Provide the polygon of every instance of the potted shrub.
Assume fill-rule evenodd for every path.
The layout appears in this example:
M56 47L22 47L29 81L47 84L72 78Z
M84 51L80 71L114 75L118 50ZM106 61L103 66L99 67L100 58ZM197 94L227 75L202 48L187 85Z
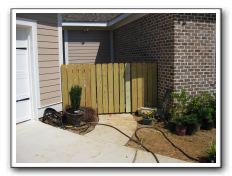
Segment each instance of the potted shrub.
M192 97L187 109L188 109L187 112L189 114L193 114L191 113L197 114L198 117L202 127L200 128L205 129L211 129L213 126L216 127L216 104L215 95L205 92L202 93L196 96Z
M82 115L83 117L84 111L80 109L80 104L82 88L79 86L77 85L72 87L69 93L71 102L71 107L68 107L65 111L64 113L66 117L67 123L70 124L78 126L80 125L80 122Z
M143 113L143 118L142 123L145 125L150 125L152 122L154 118L154 116L157 111L156 107L155 109L149 110L145 110Z
M171 120L169 120L168 125L169 130L172 132L176 132L176 134L181 135L185 135L186 133L187 127L185 121L186 120L184 117L186 114L189 101L190 100L188 95L185 90L181 90L181 92L172 92L171 95L172 101L173 101L171 106L170 108Z
M176 125L175 126L175 130L176 134L182 136L186 135L187 128L186 123L186 119L182 117L178 117L180 118L176 118L174 121Z
M212 129L214 125L213 117L212 112L213 112L212 108L205 108L205 107L200 110L200 114L199 118L200 116L201 125L201 129L208 130Z
M185 122L187 129L186 133L187 135L191 135L193 134L200 129L200 124L198 118L196 114L188 114L190 115L186 115L185 118Z

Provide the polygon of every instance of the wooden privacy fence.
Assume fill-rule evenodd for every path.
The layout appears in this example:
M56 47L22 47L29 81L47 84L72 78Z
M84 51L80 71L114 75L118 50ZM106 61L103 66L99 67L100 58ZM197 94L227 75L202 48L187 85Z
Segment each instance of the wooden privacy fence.
M70 101L69 92L72 86L77 85L82 86L81 107L91 107L97 110L99 114L104 113L112 113L135 112L139 107L146 106L156 106L157 102L157 63L113 63L108 64L76 64L62 65L61 68L62 88L63 110L68 105L70 105Z

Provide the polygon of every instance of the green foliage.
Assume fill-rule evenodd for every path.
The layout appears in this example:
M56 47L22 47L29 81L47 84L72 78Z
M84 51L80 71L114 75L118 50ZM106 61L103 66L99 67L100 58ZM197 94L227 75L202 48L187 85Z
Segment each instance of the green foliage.
M216 102L215 95L211 94L207 92L204 92L200 94L191 98L191 99L188 106L188 112L191 113L197 113L199 115L203 108L210 108L213 114L214 111L216 111Z
M173 99L173 104L171 108L170 109L170 113L172 117L172 118L176 119L174 118L179 118L186 114L188 109L187 110L190 99L188 95L185 90L182 89L180 93L176 92L172 92L171 95L172 101Z
M71 103L71 109L74 111L78 110L80 106L80 102L81 98L82 88L79 86L77 85L72 87L70 93L69 91Z
M213 143L212 141L206 151L208 158L212 158L216 157L216 144L214 140Z
M171 108L170 109L171 119L169 127L170 126L173 131L173 126L182 127L187 127L187 134L191 135L192 134L201 126L202 129L204 129L208 130L212 128L215 121L216 106L216 102L215 95L209 94L211 93L204 92L196 96L191 97L187 94L185 90L181 90L181 92L173 92L171 93L171 97L173 101Z
M190 114L192 113L197 114L198 118L198 120L202 125L204 129L210 129L211 123L212 125L215 120L216 106L216 102L215 95L213 95L207 92L204 92L196 96L192 97L189 103L187 113Z

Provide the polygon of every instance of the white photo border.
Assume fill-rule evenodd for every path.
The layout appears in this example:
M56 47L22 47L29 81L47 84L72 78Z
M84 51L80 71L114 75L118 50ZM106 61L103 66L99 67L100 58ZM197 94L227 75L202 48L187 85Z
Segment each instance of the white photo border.
M42 9L36 8L12 8L11 11L11 87L11 151L11 167L133 167L175 167L173 168L180 167L222 167L221 155L221 147L222 143L221 134L222 130L221 129L222 120L221 111L221 55L221 13L222 9L218 8L158 8L93 8L69 8L65 9L55 8L48 9L46 8ZM216 163L16 163L16 107L15 103L16 81L15 73L16 59L16 53L14 49L16 45L16 14L19 13L76 13L78 9L78 13L215 13L216 15L216 126L217 124L216 133Z

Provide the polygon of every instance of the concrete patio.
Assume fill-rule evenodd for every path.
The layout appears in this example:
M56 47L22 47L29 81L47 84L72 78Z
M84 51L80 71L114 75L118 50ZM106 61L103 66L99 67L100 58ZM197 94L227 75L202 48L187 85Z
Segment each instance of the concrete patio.
M17 125L17 131L16 138L17 142L16 147L16 162L19 163L157 163L151 153L144 151L124 146L127 143L128 139L115 130L111 128L103 126L98 126L92 131L84 136L79 135L59 128L56 128L38 121L31 120ZM136 128L136 122L130 114L121 114L119 115L103 115L99 116L100 120L100 123L110 124L120 129L130 136L132 136L134 131ZM156 155L161 163L175 163L186 162L180 160L164 156Z

